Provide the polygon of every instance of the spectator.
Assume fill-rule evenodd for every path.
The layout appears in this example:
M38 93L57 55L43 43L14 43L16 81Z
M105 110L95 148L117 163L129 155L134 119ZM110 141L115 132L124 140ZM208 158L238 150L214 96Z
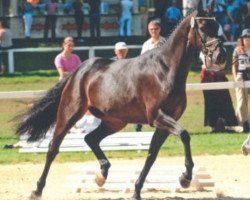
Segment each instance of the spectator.
M172 0L172 5L166 9L164 17L164 23L165 27L167 27L165 31L164 29L164 33L165 35L163 36L166 36L170 34L176 26L179 21L182 17L182 14L180 10L177 6L177 2L176 0Z
M48 34L49 26L51 29L51 38L54 39L56 38L56 23L57 17L58 5L57 0L49 0L45 5L45 22L44 35L44 39L48 39Z
M33 20L33 12L35 7L31 4L26 1L24 1L22 5L23 14L24 26L24 35L26 39L30 39L31 35L32 26Z
M59 80L63 79L68 73L72 72L76 69L77 69L81 62L80 57L79 59L78 55L72 53L74 49L74 41L72 37L66 37L65 39L64 37L63 45L62 43L63 51L55 57L55 65L58 71L59 75Z
M120 4L121 10L121 16L119 20L119 36L124 37L131 36L132 34L132 14L133 2L130 0L121 0Z
M235 49L234 49L232 61L232 73L235 80L235 81L239 81L243 82L249 80L250 80L250 29L244 29L242 32L241 37ZM246 88L236 88L236 96L237 104L236 115L238 119L238 123L243 127L243 132L249 132L249 123L248 102L248 89Z
M187 0L183 1L183 14L184 16L188 16L194 9L195 8L197 8L199 1L200 0Z
M160 46L164 43L166 42L165 38L160 35L161 30L160 23L160 19L153 19L153 20L149 22L148 26L148 30L150 37L146 42L144 42L142 47L141 54L145 53L147 51Z
M93 40L96 36L97 38L97 42L101 41L100 40L100 8L100 0L87 0L88 3L90 7L89 16L90 32L91 37Z
M225 130L225 126L234 126L238 125L229 91L228 89L225 89L221 90L204 90L203 93L204 98L205 110L204 125L206 126L210 126L212 130L211 129L211 133L224 132ZM200 57L202 61L201 78L201 82L203 83L218 82L227 82L228 80L226 76L225 69L224 71L225 66L218 66L214 64L213 65L213 70L207 70L206 65L204 61L204 55L200 52Z
M12 43L12 34L10 30L7 25L6 21L2 20L0 22L0 65L1 69L0 74L2 74L6 71L7 67L7 55L5 51L11 48L13 44Z
M128 52L128 48L125 42L117 42L115 45L114 52L116 56L115 55L114 60L123 59L125 59L127 56Z
M234 4L233 4L235 8L235 17L237 21L236 23L239 25L239 28L236 34L237 39L239 36L240 38L240 35L243 29L244 21L243 17L247 9L246 10L247 6L246 8L247 3L246 5L246 0L234 0Z
M168 0L154 0L154 7L155 9L154 14L154 18L157 18L162 19L162 18L164 15L168 2Z
M245 28L250 28L250 0L247 0L246 9L247 11L246 14L244 22L245 20Z
M65 2L65 0L62 0L63 6L63 13L67 15L71 12L72 8L72 2L70 1Z
M84 20L83 8L83 4L82 0L75 0L72 6L73 6L74 12L75 24L76 22L77 28L77 37L78 41L83 42L82 35L82 31Z
M215 2L214 8L213 12L217 22L218 22L223 28L226 23L226 14L227 4L226 0L215 0L217 1L211 0L209 0L208 5L209 6L211 6L211 4L213 1Z
M141 54L145 53L147 51L161 46L166 42L165 38L160 35L161 30L160 23L161 25L160 19L154 19L150 21L148 25L148 31L150 35L150 38L146 41L144 42L142 47ZM136 124L135 126L135 130L138 132L140 132L142 128L142 124Z

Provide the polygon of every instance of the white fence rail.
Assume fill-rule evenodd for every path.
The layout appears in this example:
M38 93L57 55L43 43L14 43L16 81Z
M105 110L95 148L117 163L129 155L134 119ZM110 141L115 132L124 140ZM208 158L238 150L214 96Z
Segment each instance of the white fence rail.
M247 87L245 88L250 88L250 81L247 81L243 82L226 82L206 83L196 83L188 84L186 85L186 89L187 91L198 90L214 90L225 89L240 88ZM30 98L30 99L34 98L38 98L44 95L46 91L47 90L39 90L35 91L14 91L0 92L0 99L19 99Z
M8 50L8 67L9 65L8 72L10 73L14 73L15 71L14 54L20 52L51 52L56 51L60 52L61 51L61 47L47 47L43 48L43 47L41 48L28 48L12 49ZM78 50L83 50L88 51L88 54L89 58L94 57L95 57L95 51L98 50L113 50L114 48L114 46L85 46L83 47L76 47L73 49ZM131 49L141 49L142 45L128 45L128 48ZM226 42L225 41L224 46L235 46L236 43L234 42Z
M10 73L14 73L15 71L14 54L19 52L53 52L57 51L59 52L62 50L61 47L47 47L45 48L28 48L12 49L8 50L8 72ZM88 51L88 54L89 58L94 57L95 57L95 51L98 50L113 50L114 48L114 46L86 46L82 47L75 47L74 50L83 50ZM131 49L141 49L142 46L140 45L128 45L128 48Z

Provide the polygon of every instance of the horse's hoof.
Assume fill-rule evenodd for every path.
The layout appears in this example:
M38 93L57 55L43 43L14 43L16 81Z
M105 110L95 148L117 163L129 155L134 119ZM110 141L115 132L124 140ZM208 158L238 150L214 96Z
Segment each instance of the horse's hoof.
M30 200L40 200L41 198L41 194L38 194L36 191L32 191L30 198Z
M250 152L250 148L249 148L244 145L242 147L242 151L243 155L247 156Z
M191 182L191 180L189 180L186 178L185 177L183 173L179 179L180 184L182 187L183 188L188 188L190 186Z
M95 174L97 175L96 176L95 181L98 186L101 187L103 186L106 180L106 178L99 172Z
M141 200L141 198L140 194L139 194L135 192L131 199L132 200Z

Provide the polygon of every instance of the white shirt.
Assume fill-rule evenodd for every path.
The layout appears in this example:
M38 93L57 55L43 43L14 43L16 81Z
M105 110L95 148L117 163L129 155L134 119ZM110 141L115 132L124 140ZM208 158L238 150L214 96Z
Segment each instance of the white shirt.
M12 34L10 30L8 29L3 29L1 30L0 31L0 47L7 48L7 47L11 47L13 45L12 40Z
M238 70L241 71L243 70L250 69L250 49L245 50L244 53L238 53L238 51L236 51L236 48L233 53L233 59L237 59L238 61Z
M166 39L164 37L160 36L159 41L158 43L154 43L152 40L152 38L151 38L144 42L142 47L141 54L145 53L147 51L155 48L158 47L162 46L166 41Z

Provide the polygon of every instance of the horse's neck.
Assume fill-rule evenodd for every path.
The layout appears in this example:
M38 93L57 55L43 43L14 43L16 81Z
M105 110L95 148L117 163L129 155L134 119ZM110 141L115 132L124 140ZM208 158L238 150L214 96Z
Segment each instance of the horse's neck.
M190 20L191 16L189 16L180 23L180 24L172 34L165 45L162 49L162 54L164 55L168 55L167 57L167 61L170 68L171 73L174 78L172 79L181 83L185 83L191 64L192 60L192 56L194 52L195 49L190 45L189 46L188 38L188 34L190 30Z

